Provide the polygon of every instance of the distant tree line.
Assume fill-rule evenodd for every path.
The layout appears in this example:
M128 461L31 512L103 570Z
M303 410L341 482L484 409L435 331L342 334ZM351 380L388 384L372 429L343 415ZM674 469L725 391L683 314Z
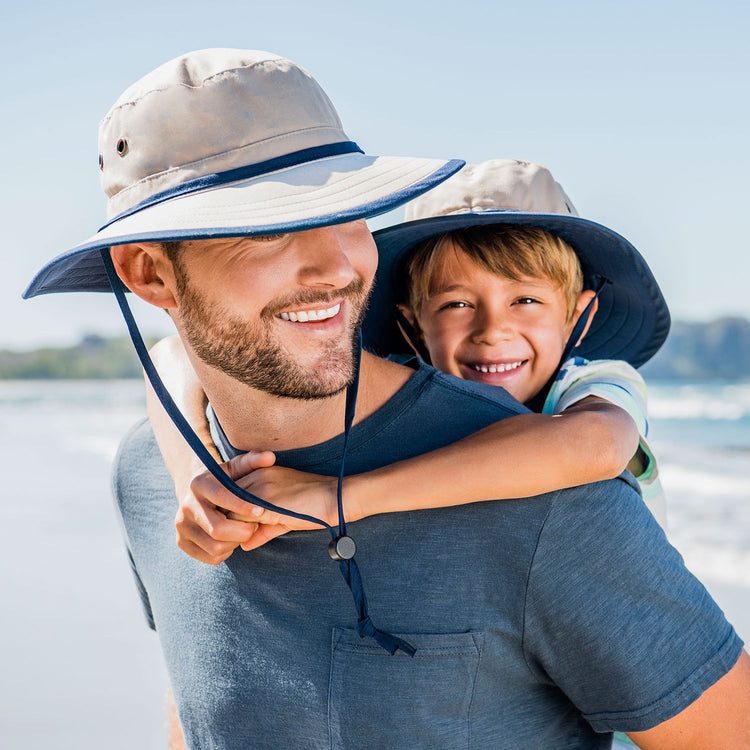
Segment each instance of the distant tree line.
M723 318L713 321L696 323L674 322L664 346L640 371L647 381L659 379L698 381L750 380L750 321L739 318Z
M684 380L695 381L750 380L750 321L738 318L725 318L714 321L697 323L674 322L668 338L661 350L640 371L647 380ZM0 351L0 379L106 379L142 377L141 367L130 340L124 337L110 338L88 334L76 346L61 348L44 348L26 352Z
M0 351L0 379L113 379L142 377L142 370L133 346L129 338L124 337L110 338L94 335L87 335L75 346L60 348L43 348L31 351L17 352L5 350ZM154 341L145 342L150 346Z

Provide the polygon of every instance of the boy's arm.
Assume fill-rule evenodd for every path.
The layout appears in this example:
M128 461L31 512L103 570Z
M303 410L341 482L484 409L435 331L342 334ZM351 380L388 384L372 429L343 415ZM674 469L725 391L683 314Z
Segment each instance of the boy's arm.
M167 698L167 713L168 735L168 750L186 750L186 747L171 689L170 688Z
M434 508L487 500L529 496L618 476L638 446L638 429L625 411L599 398L587 397L559 415L525 414L503 420L442 449L364 474L346 477L343 494L346 517L352 521L377 513ZM269 511L262 511L240 500L208 474L178 432L149 388L149 413L159 445L181 501L176 521L179 547L197 559L214 564L224 561L239 544L249 550L290 529L311 528L309 524ZM226 469L243 487L275 504L335 522L335 483L328 477L319 477L272 466L273 453L249 454L234 458ZM205 397L178 337L162 340L152 350L153 360L173 398L206 446L216 455L205 415ZM235 518L262 524L253 538L255 527Z
M637 447L639 438L635 423L623 409L595 397L587 397L559 415L523 414L503 420L457 442L434 451L362 474L345 477L343 493L345 515L349 522L380 513L444 507L485 500L527 497L558 489L616 477L623 471ZM249 472L253 467L254 455L240 455L228 463L232 474L243 477L240 483L252 492L278 505L324 518L335 524L335 481L278 467ZM257 508L250 514L242 512L242 517L260 523L252 539L242 543L243 550L253 549L290 530L310 528L310 524ZM236 499L210 475L202 474L194 480L192 487L197 496L227 509Z
M349 511L351 519L377 513L447 506L478 501L532 496L555 490L616 477L624 470L637 448L639 437L635 423L623 409L595 397L587 397L559 415L523 414L503 420L441 449L360 475L347 478L344 485L353 506Z
M146 379L147 410L156 439L168 470L173 480L180 505L176 515L177 544L186 553L203 562L215 565L227 559L238 545L249 540L257 526L230 520L216 505L196 496L190 489L192 479L205 471L205 467L185 441L162 406L151 386ZM222 460L212 440L205 411L207 402L200 383L189 361L179 337L173 336L159 341L150 351L151 357L167 390L204 445L218 461ZM247 461L248 470L273 464L273 454L253 454L254 462ZM232 495L232 499L245 510L250 506Z
M222 460L212 440L206 415L207 399L178 336L173 336L161 340L151 348L150 355L167 390L202 442L218 462ZM193 476L206 469L187 444L164 409L150 384L146 378L147 412L160 450L174 482L177 495L181 497L187 489Z

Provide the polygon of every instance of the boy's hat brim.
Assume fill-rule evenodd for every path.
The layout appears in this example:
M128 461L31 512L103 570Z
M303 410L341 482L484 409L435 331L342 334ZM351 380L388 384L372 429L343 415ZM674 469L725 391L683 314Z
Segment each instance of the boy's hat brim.
M588 359L622 359L637 367L645 363L664 343L670 328L670 317L667 305L655 279L644 259L624 237L606 227L572 214L575 210L560 188L568 213L547 213L534 211L491 208L429 217L406 222L374 233L379 252L379 263L375 284L363 330L363 340L366 347L380 355L412 353L400 331L394 313L397 289L403 288L403 259L416 244L438 234L480 225L517 225L537 227L555 234L570 244L580 258L585 280L603 276L607 281L599 297L599 306L589 330L575 353ZM452 189L450 183L461 183L460 172L423 198L432 205Z
M124 92L101 123L99 132L100 178L108 199L108 223L89 239L44 265L24 294L24 298L54 292L111 290L100 255L102 249L121 244L293 232L375 216L410 200L447 178L464 164L459 160L367 156L347 137L330 100L309 73L289 60L261 51L214 49L189 53L157 68Z

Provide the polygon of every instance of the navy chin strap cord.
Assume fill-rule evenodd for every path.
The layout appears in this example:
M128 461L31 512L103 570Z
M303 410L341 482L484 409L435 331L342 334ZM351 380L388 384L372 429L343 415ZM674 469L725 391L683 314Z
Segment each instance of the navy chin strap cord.
M585 329L596 301L606 285L612 283L609 279L597 274L597 281L594 289L595 294L579 317L573 329L565 346L558 365L553 374L539 393L524 404L528 408L537 413L541 412L550 389L558 376L560 369L564 363L570 357Z
M124 287L115 270L107 248L100 251L110 283L128 328L129 333L142 366L159 400L181 434L211 474L228 490L244 501L284 515L308 521L328 529L332 540L329 545L329 553L333 559L339 562L340 571L352 593L358 617L357 630L360 637L370 636L386 650L393 654L399 649L412 657L416 651L413 646L399 638L375 628L369 616L362 578L354 556L356 549L353 539L347 535L343 509L342 494L345 458L355 409L359 377L359 363L361 352L361 333L359 339L355 361L355 376L353 382L347 389L345 419L344 444L337 487L338 531L328 523L313 516L295 512L275 505L256 496L237 485L220 466L202 443L178 408L161 380L151 359L126 298Z
M357 631L360 637L370 636L383 648L392 654L399 650L413 657L417 651L412 645L398 637L377 629L369 617L365 592L360 572L354 556L357 547L351 537L347 536L342 496L345 462L351 428L354 416L357 396L362 345L362 336L360 330L355 358L355 371L353 383L347 388L344 437L344 442L337 486L337 496L339 527L339 534L337 538L331 529L332 540L329 546L329 553L334 560L338 560L341 573L350 589L354 598L358 616Z

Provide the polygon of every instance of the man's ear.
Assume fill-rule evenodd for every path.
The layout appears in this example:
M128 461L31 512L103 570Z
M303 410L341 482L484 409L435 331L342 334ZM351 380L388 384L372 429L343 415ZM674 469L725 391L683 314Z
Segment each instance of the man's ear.
M596 292L592 290L584 290L579 297L575 308L573 316L570 322L570 330L572 330L579 318L593 298L596 296ZM595 314L598 309L598 300L597 298L588 314L588 318L583 331L576 344L578 347L588 331Z
M176 281L172 265L160 246L153 243L136 243L110 247L110 252L114 267L121 280L133 293L156 307L172 309L177 307L175 296Z

